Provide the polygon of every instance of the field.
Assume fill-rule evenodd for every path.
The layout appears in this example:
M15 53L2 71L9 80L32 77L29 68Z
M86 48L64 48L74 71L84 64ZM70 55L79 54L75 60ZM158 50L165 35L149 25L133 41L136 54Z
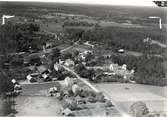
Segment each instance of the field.
M16 116L54 116L58 115L58 113L60 110L61 104L60 106L59 101L51 97L33 96L35 97L30 96L32 97L25 96L27 97L21 96L17 98L16 101L17 102L16 109L18 113L17 112Z
M71 40L75 40L79 38L83 39L83 41L92 41L106 44L106 45L100 49L96 48L94 50L99 52L94 55L115 54L119 54L114 52L115 48L118 46L125 49L125 53L120 55L132 55L136 57L142 56L142 46L137 46L142 44L137 41L153 35L153 40L154 38L159 46L163 46L161 41L166 37L163 33L166 33L165 27L167 28L166 14L165 10L158 8L135 7L125 6L124 7L118 6L108 6L88 5L72 4L42 3L38 3L8 2L0 2L0 17L4 14L13 15L20 20L19 18L23 18L27 22L34 22L39 23L41 27L41 30L47 33L56 34L69 32L66 30L75 31L80 33L80 29L85 30L90 30L99 29L92 33L88 31L84 39L83 33L80 37L76 34L70 38L70 36L65 38L66 40L61 39L60 44L58 42L56 48L60 49L62 53L66 51L70 52L76 50L83 52L87 50L92 50L90 47L83 44L72 44ZM101 83L99 84L94 84L97 88L105 94L113 103L116 107L112 113L118 114L117 109L123 113L128 114L130 105L137 101L142 101L146 103L149 108L150 112L157 111L167 111L167 92L166 94L167 87L162 87L145 85L135 84L127 84L113 83L109 84L105 83ZM56 85L55 83L48 83L44 84L23 84L23 92L19 97L15 98L16 104L15 108L17 112L16 116L57 116L60 110L61 106L61 102L56 99L52 97L48 97L48 89ZM71 19L77 21L84 21L90 23L98 23L97 27L81 26L69 26L63 27L64 22ZM157 20L149 19L148 16L158 16L162 18L163 27L162 32L162 37L159 29ZM72 14L72 17L67 15L63 16L54 17L54 13L67 14ZM3 110L3 103L0 99L0 117ZM167 58L164 63L165 71L167 77ZM111 59L104 61L108 65L112 63ZM105 50L105 46L110 47L113 49ZM30 54L33 55L39 55L44 52ZM52 49L48 49L47 52L51 52ZM97 113L90 109L91 113ZM90 35L94 33L96 35ZM117 45L118 42L122 42ZM89 112L86 113L90 115Z
M53 22L45 22L45 24L41 24L41 29L45 31L54 33L61 32L63 31L62 24L57 23Z
M162 87L145 85L135 84L127 84L113 83L109 84L105 83L101 83L99 84L94 84L98 89L105 93L107 97L114 101L116 106L119 111L123 113L128 114L129 110L129 108L133 103L137 101L141 101L145 102L151 112L156 111L158 111L167 112L167 91L166 93L167 87Z
M14 109L16 112L15 116L54 116L58 115L58 113L61 107L60 102L56 99L52 97L48 97L47 94L49 88L54 86L57 84L55 83L48 83L44 84L24 84L23 87L23 93L19 96L14 99L14 100L16 103ZM4 109L8 113L14 112L10 110L11 106L9 104L9 106L0 100L0 116L3 116Z
M16 107L15 108L18 113L17 112L16 116L54 116L58 115L59 110L60 112L61 106L60 102L56 99L52 97L48 97L47 95L48 93L48 89L56 85L55 83L47 83L45 84L31 84L23 85L23 93L15 99L16 103Z

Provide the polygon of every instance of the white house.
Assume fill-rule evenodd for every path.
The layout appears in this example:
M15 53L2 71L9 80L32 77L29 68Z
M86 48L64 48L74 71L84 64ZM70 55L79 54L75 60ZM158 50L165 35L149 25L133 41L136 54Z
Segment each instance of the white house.
M72 59L69 59L65 60L65 65L68 66L74 66L74 61L70 60Z

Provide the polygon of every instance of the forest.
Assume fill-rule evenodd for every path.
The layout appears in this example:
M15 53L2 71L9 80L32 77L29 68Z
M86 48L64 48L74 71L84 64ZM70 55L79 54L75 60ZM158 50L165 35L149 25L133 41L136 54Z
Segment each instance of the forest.
M136 51L141 52L143 52L147 50L151 50L153 54L160 54L164 52L164 48L160 48L162 47L155 45L157 44L151 45L146 44L148 43L143 43L143 40L148 37L154 40L155 40L159 41L163 43L166 41L166 37L165 32L161 32L156 30L140 29L134 28L128 28L110 27L106 28L102 27L98 27L93 30L89 30L84 32L82 35L82 40L88 41L92 41L99 42L106 44L108 47L117 48L122 48L126 50Z

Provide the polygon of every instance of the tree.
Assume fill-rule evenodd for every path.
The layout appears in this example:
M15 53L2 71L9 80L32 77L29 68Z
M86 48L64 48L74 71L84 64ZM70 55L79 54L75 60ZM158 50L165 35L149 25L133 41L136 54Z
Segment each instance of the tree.
M131 117L147 117L147 116L149 113L149 111L145 103L140 101L138 102L136 102L130 106L130 113Z
M162 65L163 61L163 59L155 57L150 57L152 58L145 56L147 57L142 57L138 63L137 67L137 71L135 73L135 79L137 83L149 84L153 85L157 85L162 86L167 84L165 84L167 80L165 77L165 71Z
M81 71L86 69L84 65L81 63L80 63L75 67L75 71L78 73L82 72Z
M86 63L88 61L90 61L96 57L91 53L89 51L88 54L87 54L85 59Z
M15 39L16 39L16 33L17 35L16 29L17 28L12 25L7 25L9 24L5 25L4 25L0 27L0 47L1 47L0 49L0 53L7 57L7 53L12 52L16 52L17 47L17 43Z
M1 69L0 70L0 82L1 80L0 85L0 94L2 94L6 92L10 92L14 90L14 87L12 81L11 83L11 78L9 78L5 71Z
M11 62L12 66L19 66L23 65L24 61L22 56L16 56L12 57L12 58Z
M41 62L41 58L39 56L35 55L33 56L31 56L29 60L29 62L31 65L35 65L36 64L38 66L42 64Z
M58 62L59 58L61 54L59 49L57 48L56 48L52 50L51 56L51 60L55 62Z
M61 55L63 56L61 58L64 60L68 59L72 59L72 53L68 52L65 53Z

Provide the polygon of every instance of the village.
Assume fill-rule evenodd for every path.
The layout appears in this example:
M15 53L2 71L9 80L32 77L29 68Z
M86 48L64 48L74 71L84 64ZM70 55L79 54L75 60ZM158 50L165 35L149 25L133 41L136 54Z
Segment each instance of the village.
M9 15L2 14L2 24L0 27L0 44L1 48L0 53L0 83L0 116L85 116L100 117L98 116L111 117L166 117L167 107L166 109L167 100L166 87L167 83L166 76L166 47L167 49L165 30L165 24L161 24L163 21L158 25L156 20L151 21L147 15L139 16L133 16L124 15L124 18L120 17L124 11L119 12L115 10L112 15L112 9L108 14L106 9L94 15L100 8L93 6L92 12L84 13L76 13L79 12L84 12L88 6L84 6L81 11L68 11L72 7L59 5L50 9L46 7L33 6L22 11L27 15L23 15L20 12ZM137 11L139 9L131 8ZM116 13L120 14L115 17ZM80 7L76 6L75 7L80 9ZM68 12L65 12L66 7ZM159 21L162 18L158 17Z
M54 97L59 100L62 104L62 108L59 114L68 116L70 115L81 116L86 116L91 115L86 112L91 110L98 111L98 109L103 110L103 115L105 111L105 116L113 115L113 111L116 116L120 116L119 112L115 108L111 101L104 96L102 92L95 88L90 82L125 82L123 83L133 82L134 71L132 69L131 71L127 70L127 66L125 64L121 66L117 64L112 63L107 66L99 66L89 65L91 61L95 62L95 56L93 52L94 47L95 46L87 42L83 43L84 48L89 48L89 50L84 49L76 50L77 44L75 43L73 47L65 51L56 49L52 50L52 54L44 53L46 52L45 48L40 56L32 56L28 62L27 59L24 63L29 70L29 74L27 75L25 80L17 82L14 78L12 81L15 85L14 93L17 95L25 96L26 89L24 89L24 85L33 85L38 84L42 86L42 84L52 83L54 87L48 87L42 95ZM55 63L51 59L55 55L59 58ZM94 105L99 105L99 108L94 110Z

